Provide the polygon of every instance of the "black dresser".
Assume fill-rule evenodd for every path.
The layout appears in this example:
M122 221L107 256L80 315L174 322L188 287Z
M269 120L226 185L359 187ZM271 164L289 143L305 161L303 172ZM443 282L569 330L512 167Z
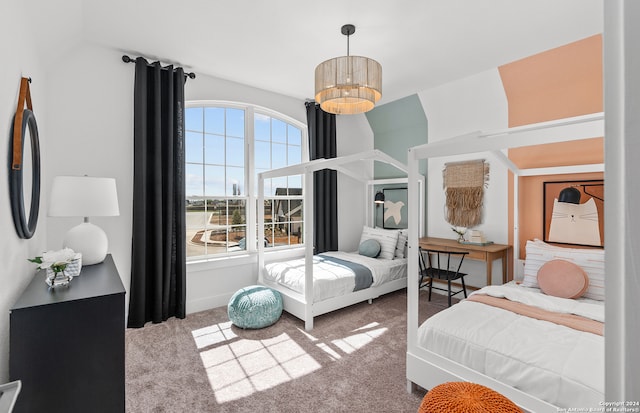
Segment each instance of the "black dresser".
M10 316L10 380L22 380L22 388L13 412L124 412L125 408L125 290L110 254L103 263L83 267L79 276L73 279L69 286L49 290L45 280L44 271L39 271L11 309Z

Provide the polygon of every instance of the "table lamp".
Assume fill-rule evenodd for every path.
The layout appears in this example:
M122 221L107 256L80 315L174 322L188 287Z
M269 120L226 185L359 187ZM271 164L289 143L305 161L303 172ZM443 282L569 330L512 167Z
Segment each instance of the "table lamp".
M82 176L56 176L53 181L48 215L52 217L84 217L84 222L70 229L65 235L63 241L63 247L67 247L81 253L83 265L91 265L99 263L105 259L108 247L108 240L105 232L99 227L89 222L89 216L119 216L119 211L115 179L109 178Z

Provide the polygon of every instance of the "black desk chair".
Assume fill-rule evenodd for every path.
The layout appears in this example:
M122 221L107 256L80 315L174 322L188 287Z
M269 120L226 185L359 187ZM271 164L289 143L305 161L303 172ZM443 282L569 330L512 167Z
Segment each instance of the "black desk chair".
M451 297L463 291L464 297L467 298L467 294L464 279L465 273L459 272L463 261L468 252L458 252L448 251L430 250L419 248L420 288L429 287L429 294L428 299L431 300L432 289L446 291L448 295L448 306L451 306ZM451 281L460 279L462 285L462 289L452 293L451 285ZM447 289L433 286L434 279L447 281ZM457 268L455 267L457 258L459 261ZM424 262L426 254L428 265Z

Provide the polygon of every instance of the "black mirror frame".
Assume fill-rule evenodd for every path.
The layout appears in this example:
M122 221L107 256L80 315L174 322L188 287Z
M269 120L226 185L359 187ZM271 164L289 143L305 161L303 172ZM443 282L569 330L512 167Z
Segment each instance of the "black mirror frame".
M11 155L13 152L13 141L11 141L11 145L9 153L9 181L10 199L13 219L15 227L19 237L23 239L28 239L32 238L35 232L39 213L40 195L40 154L38 130L35 116L32 111L28 109L23 109L23 115L21 136L22 142L22 151L24 151L24 138L26 129L28 126L30 136L32 164L32 169L31 203L28 223L26 219L23 188L23 172L22 168L14 169L12 163ZM12 122L11 132L10 136L14 136L14 122ZM24 153L25 152L21 152L21 159Z

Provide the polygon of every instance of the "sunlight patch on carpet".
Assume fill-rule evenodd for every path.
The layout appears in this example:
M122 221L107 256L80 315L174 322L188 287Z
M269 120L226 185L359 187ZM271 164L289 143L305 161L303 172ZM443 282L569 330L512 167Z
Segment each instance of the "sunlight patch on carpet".
M249 396L254 393L268 389L313 372L322 366L287 334L283 333L275 337L262 340L249 340L245 339L233 340L228 343L200 352L201 359L217 402L222 403ZM199 349L201 344L208 343L206 346L223 343L226 339L220 337L226 337L237 338L229 335L230 330L225 323L199 330L197 335L194 330L194 337Z
M376 338L382 335L388 330L385 326L377 329L355 334L344 338L331 341L332 344L337 347L345 353L350 354L372 342ZM361 331L365 327L354 330L355 331Z
M191 331L195 342L198 349L200 349L219 343L236 338L238 336L231 330L232 323L230 322L221 323Z
M286 333L265 339L244 339L235 334L231 328L232 322L214 324L191 332L200 354L201 360L217 402L221 404L250 396L255 393L269 389L309 374L322 368L322 365L303 348L304 344L314 345L328 355L329 361L336 361L361 349L389 330L375 321L353 330L345 337L328 341L324 341L305 332L298 339L302 346Z

